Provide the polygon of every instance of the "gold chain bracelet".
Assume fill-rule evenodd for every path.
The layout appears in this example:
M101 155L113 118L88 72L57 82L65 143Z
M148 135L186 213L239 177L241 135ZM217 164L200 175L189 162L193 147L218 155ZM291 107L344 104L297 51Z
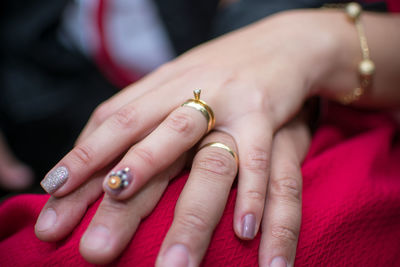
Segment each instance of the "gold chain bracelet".
M358 66L358 74L360 82L360 86L354 89L353 91L338 98L339 102L346 105L358 100L371 85L372 83L372 78L375 71L375 66L374 62L370 58L370 51L367 43L367 39L364 30L364 28L361 22L361 17L362 9L361 5L355 2L344 4L328 4L323 7L330 8L336 8L344 10L349 19L354 23L356 28L360 43L362 54L362 59Z

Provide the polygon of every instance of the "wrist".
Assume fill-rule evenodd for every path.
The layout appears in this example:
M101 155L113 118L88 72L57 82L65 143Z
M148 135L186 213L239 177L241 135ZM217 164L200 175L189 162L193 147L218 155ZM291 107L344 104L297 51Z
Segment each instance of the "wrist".
M314 54L313 58L315 66L319 71L311 75L310 82L311 86L310 95L317 94L336 100L338 96L347 94L360 85L359 77L357 67L362 58L360 46L356 30L354 24L348 19L343 11L339 10L321 10L318 12L319 20L314 21L319 21L318 26L314 33L324 42L319 42L321 46L319 54Z
M304 78L304 92L306 96L316 95L317 94L330 97L335 97L340 94L358 86L357 66L361 58L361 52L356 30L351 21L347 19L343 11L337 10L330 10L315 9L311 10L297 10L284 12L276 16L276 20L284 27L283 31L291 38L287 41L293 43L295 52L292 58Z

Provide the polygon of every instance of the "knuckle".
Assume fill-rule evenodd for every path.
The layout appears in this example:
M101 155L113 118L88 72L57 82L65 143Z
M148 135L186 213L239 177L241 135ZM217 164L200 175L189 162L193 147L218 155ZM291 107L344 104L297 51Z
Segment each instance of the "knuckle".
M190 116L190 115L181 111L175 111L166 119L166 123L167 127L168 127L177 133L184 136L188 136L192 133L194 128L195 128L195 124L194 120Z
M111 115L111 110L107 102L104 102L98 106L93 113L92 117L93 121L96 125L100 125L103 122Z
M92 149L87 146L80 144L78 144L71 152L71 157L73 161L79 164L85 165L89 165L92 161L93 157L93 153Z
M253 190L249 190L245 192L245 198L262 204L263 206L265 202L265 193L261 192L262 191Z
M271 179L270 190L271 197L285 199L292 202L296 202L296 203L301 201L302 188L301 179L293 176L284 176L283 178L273 179Z
M136 117L136 108L132 105L126 105L120 109L112 115L112 120L117 127L123 129L129 129L133 127L135 123Z
M295 228L280 224L275 224L271 226L271 235L275 240L275 242L278 242L282 244L286 244L290 243L297 242L298 237L299 233L299 229L295 229Z
M126 203L122 201L118 201L111 199L108 198L106 201L102 201L100 208L101 208L101 212L104 214L118 214L118 216L123 216L125 211L126 213L127 211L127 205Z
M155 157L153 153L150 149L142 147L138 147L134 150L135 152L135 153L143 162L149 166L155 166L156 162Z
M182 216L177 217L177 224L184 229L185 229L189 232L197 232L204 233L208 231L210 231L210 226L206 219L202 216L200 214L202 213L197 212L194 210L187 210L180 215Z
M194 168L198 169L209 176L214 176L233 177L236 175L236 171L234 159L230 155L226 155L219 151L204 151L199 157L194 160L195 164Z
M269 166L269 157L268 152L264 149L254 147L245 157L241 163L244 168L253 171L257 171L266 172Z
M266 113L264 112L268 111L268 101L269 97L265 94L264 89L256 84L252 84L252 95L249 100L254 111L259 112Z

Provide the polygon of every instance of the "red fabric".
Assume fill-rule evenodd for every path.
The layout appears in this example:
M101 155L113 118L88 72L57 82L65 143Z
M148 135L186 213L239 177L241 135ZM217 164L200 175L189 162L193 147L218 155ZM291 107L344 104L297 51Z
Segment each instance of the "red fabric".
M380 114L360 112L337 106L331 106L327 116L315 134L309 153L303 165L303 216L296 261L296 266L400 266L398 254L400 249L400 143L398 125L387 116ZM48 198L48 195L23 195L10 199L0 206L0 257L2 266L81 266L90 265L79 255L78 248L79 240L95 211L99 201L90 207L86 215L78 227L67 239L56 243L46 243L38 240L34 234L34 225L40 210ZM154 212L143 222L126 251L112 264L118 266L152 266L154 262L163 238L172 220L174 205L188 175L184 174L172 182ZM233 188L223 217L215 232L212 242L203 262L203 266L256 266L259 240L259 234L254 241L241 241L235 237L232 227L232 218L236 189Z
M392 12L400 12L400 1L398 0L386 0L386 2L388 6L388 10L390 10Z
M400 145L398 125L386 116L381 114L366 114L333 106L328 112L328 116L315 135L308 155L303 165L303 211L302 224L296 259L296 266L400 266L400 259L397 255L400 249ZM91 266L79 254L78 249L79 241L100 201L91 206L80 224L67 239L54 243L46 243L38 240L34 234L34 225L41 209L48 199L48 195L22 195L8 200L0 205L0 266ZM172 220L174 205L188 176L184 174L174 180L165 193L155 210L141 225L127 249L112 265L121 266L152 266L164 236ZM232 228L232 219L236 187L231 192L223 217L214 234L211 244L203 262L203 266L256 266L260 234L254 241L240 241L234 235ZM98 58L102 66L112 63L104 49ZM390 10L400 12L400 2L396 0L387 0ZM115 78L119 83L126 78L124 72L117 71ZM99 26L103 21L99 16Z

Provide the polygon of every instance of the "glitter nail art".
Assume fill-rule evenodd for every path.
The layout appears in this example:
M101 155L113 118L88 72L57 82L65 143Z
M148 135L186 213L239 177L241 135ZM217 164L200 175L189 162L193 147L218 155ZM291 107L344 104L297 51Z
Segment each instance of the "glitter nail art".
M130 182L132 177L129 168L124 168L124 169L117 171L112 171L108 177L107 182L106 184L108 188L112 190L113 193L116 193L125 188L129 185Z
M54 192L64 184L68 178L69 174L68 170L66 167L62 166L57 168L52 171L42 180L41 185L45 191L49 193L50 194Z

